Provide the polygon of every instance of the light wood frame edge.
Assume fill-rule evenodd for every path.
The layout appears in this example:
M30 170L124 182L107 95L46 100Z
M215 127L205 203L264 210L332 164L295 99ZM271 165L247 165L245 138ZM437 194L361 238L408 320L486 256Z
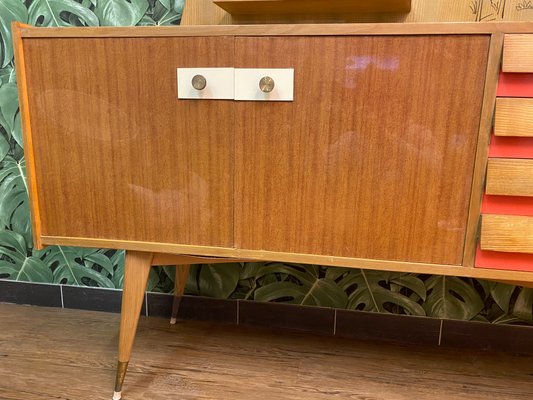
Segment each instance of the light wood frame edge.
M463 267L474 267L476 250L479 235L481 208L482 199L485 183L488 158L488 151L493 124L496 100L496 95L501 63L503 49L504 33L498 32L491 35L482 105L473 175L465 239L463 258Z
M327 24L275 24L253 25L195 25L171 27L96 27L47 28L25 27L20 30L22 38L83 37L161 37L184 36L291 36L295 35L304 36L308 35L319 36L346 35L396 35L463 34L523 33L533 33L533 22L489 22L483 23L459 22L433 22L431 23L349 23Z
M20 110L25 159L26 163L27 179L26 177L29 198L30 216L32 223L32 230L33 244L36 249L42 249L43 245L41 238L41 223L37 191L34 153L29 112L29 106L27 88L25 63L22 34L23 29L29 26L18 22L12 22L12 32L14 48L14 54Z
M409 273L418 273L486 279L502 280L522 282L533 282L533 273L529 272L490 269L476 268L468 268L458 265L449 265L366 259L292 253L287 253L258 250L244 250L232 248L186 245L179 245L151 242L125 241L103 239L42 236L43 244L48 245L78 246L100 248L115 248L145 252L180 254L233 259L227 262L235 262L234 260L274 261L294 263L313 264L351 268L369 269L387 271L395 271Z
M152 265L156 266L163 265L182 265L205 264L235 263L250 262L256 261L252 259L241 259L222 257L216 257L198 256L182 254L154 253L152 261Z

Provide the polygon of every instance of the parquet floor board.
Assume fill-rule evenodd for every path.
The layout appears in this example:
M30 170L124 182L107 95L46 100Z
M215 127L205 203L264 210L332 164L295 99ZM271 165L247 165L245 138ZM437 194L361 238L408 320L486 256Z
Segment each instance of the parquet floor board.
M164 319L142 317L123 393L123 400L155 399L160 400L339 400L460 400L533 400L533 356L429 347L389 345L304 334L187 321L172 326ZM0 400L61 400L110 399L112 394L118 335L119 315L109 313L0 304Z

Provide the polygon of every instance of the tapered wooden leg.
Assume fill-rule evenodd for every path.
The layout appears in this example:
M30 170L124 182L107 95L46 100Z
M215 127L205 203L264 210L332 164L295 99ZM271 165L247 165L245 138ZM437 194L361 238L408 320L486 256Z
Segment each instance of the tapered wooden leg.
M182 297L183 296L190 269L190 265L185 265L176 265L176 269L174 291L174 298L171 317L170 323L175 325L180 306Z
M150 253L128 251L126 253L124 273L124 287L123 291L119 340L118 363L113 400L119 400L121 397L122 388L135 337L141 309L144 297L152 260L154 254Z

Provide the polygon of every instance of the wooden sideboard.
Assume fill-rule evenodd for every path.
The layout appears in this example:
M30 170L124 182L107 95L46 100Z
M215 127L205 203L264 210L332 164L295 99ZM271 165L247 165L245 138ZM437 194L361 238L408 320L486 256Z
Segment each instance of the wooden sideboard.
M519 282L533 282L533 272L475 268L475 256L479 241L481 201L484 192L489 146L504 40L533 43L533 23L441 24L418 24L201 26L146 28L35 28L14 24L14 36L35 246L70 245L127 249L118 369L115 398L119 398L133 342L149 268L153 264L185 264L199 260L226 261L232 259L270 260L463 276ZM193 67L294 68L294 101L187 100L177 98L176 69ZM481 244L499 242L502 250L533 254L531 217L520 217L519 231L496 228L496 234L482 236ZM525 197L532 195L530 167L502 166L491 160L489 170L503 181L511 179ZM528 56L513 55L509 44L503 66L533 73ZM484 228L499 221L488 218Z

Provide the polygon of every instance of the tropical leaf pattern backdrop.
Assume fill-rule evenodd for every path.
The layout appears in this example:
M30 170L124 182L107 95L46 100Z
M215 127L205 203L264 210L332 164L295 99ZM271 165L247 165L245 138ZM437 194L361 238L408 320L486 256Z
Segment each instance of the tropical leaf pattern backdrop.
M121 288L123 284L124 252L104 249L87 249L58 246L49 247L41 251L34 250L32 244L25 162L22 148L21 129L10 27L13 20L40 26L120 26L133 25L154 26L179 24L185 0L0 0L0 277L14 280L74 285L96 286L106 288ZM200 265L192 267L185 292L194 295L352 309L385 313L393 313L501 323L533 323L533 289L472 279L387 272L282 263L250 263L219 265ZM149 290L171 292L173 287L174 267L152 268L148 286Z

